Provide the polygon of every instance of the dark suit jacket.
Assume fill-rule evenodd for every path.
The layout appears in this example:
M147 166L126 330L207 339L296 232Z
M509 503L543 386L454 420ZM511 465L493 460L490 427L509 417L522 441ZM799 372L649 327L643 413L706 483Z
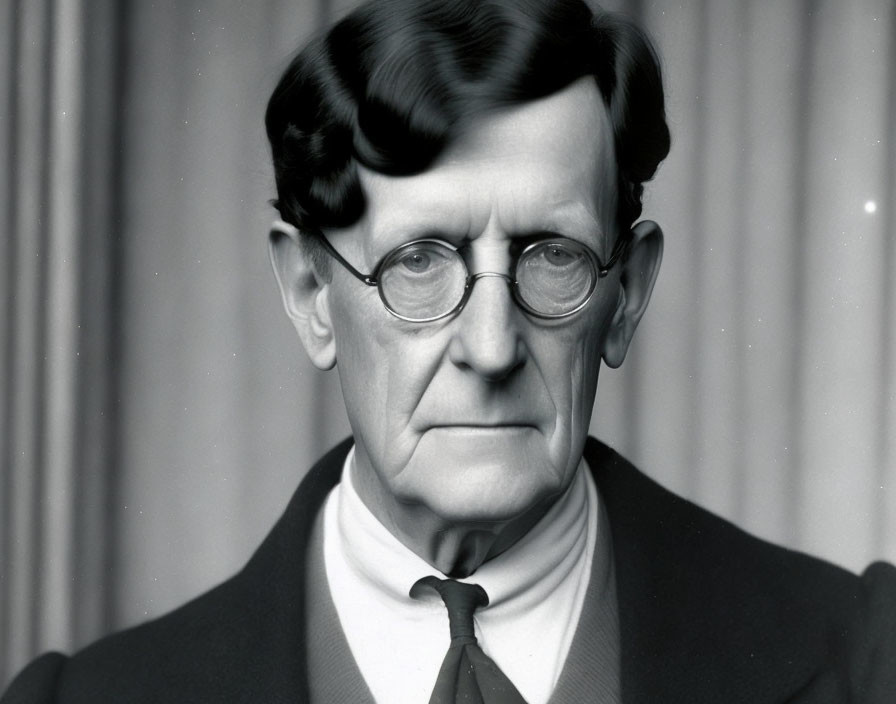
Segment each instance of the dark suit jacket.
M651 702L875 702L896 703L896 569L880 562L859 577L827 563L765 543L661 488L606 446L590 439L584 451L608 511L612 534L620 616L623 699L628 704ZM242 571L221 585L166 616L102 640L69 658L54 652L37 659L18 676L0 703L167 702L306 702L305 548L319 507L338 479L350 442L346 441L327 454L307 475L278 523Z

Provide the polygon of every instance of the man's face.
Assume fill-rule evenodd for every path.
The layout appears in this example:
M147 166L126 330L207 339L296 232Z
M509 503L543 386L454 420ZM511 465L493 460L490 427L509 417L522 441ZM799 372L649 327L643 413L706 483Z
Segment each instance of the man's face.
M425 509L450 524L509 521L548 504L568 487L578 466L590 421L604 336L621 292L617 269L601 280L586 308L567 318L549 321L530 317L514 303L507 281L494 277L479 279L461 313L429 324L403 322L386 311L376 293L335 264L326 295L335 340L336 362L356 446L356 480L361 497L386 525L401 520L397 514ZM390 249L423 237L468 244L470 272L509 272L512 240L540 233L556 233L588 245L606 262L615 239L616 170L611 127L594 81L585 77L553 96L488 116L477 122L426 173L407 177L391 177L361 169L360 180L369 204L364 218L352 227L326 233L332 244L358 269L368 272Z

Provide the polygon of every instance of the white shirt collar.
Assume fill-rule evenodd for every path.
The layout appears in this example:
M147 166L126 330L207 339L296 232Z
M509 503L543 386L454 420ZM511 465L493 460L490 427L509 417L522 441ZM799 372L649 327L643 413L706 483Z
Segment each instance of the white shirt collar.
M423 576L446 577L396 539L366 507L352 484L354 449L345 461L341 482L328 497L324 518L324 557L329 588L352 653L376 700L393 704L427 701L449 642L447 614L439 599L415 600L408 593L412 585ZM465 581L480 584L489 595L490 604L476 613L475 620L480 646L493 658L531 704L546 703L559 676L577 626L592 565L597 529L599 503L594 483L582 460L569 489L528 533L506 552L487 562ZM383 648L383 634L388 634L388 647Z

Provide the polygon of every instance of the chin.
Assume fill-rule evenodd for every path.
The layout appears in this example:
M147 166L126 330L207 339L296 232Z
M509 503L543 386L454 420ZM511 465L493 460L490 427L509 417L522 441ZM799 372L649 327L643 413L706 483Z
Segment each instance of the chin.
M486 496L480 494L467 501L454 501L449 504L440 502L435 505L430 504L430 509L448 524L457 525L505 524L519 518L537 506L541 502L535 501L508 501L506 496Z
M440 490L433 492L434 484L428 484L416 498L448 524L503 524L522 517L531 511L544 510L565 490L566 483L552 480L550 476L535 477L488 468L466 468L449 486L442 486Z
M470 432L440 429L426 433L417 447L412 459L402 470L401 489L395 493L405 500L423 505L447 523L503 523L520 517L532 510L548 505L567 488L572 476L565 468L558 468L553 461L543 435L533 428L508 432Z

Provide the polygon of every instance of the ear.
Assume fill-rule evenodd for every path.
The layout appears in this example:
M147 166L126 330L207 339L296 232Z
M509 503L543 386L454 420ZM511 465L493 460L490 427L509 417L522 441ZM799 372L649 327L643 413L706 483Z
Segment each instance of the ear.
M290 224L280 221L272 223L269 239L269 254L286 312L293 324L306 351L315 366L323 370L331 369L336 364L335 343L328 302L329 282L324 280L316 270L306 252L307 244L306 237Z
M606 364L613 369L619 367L623 362L636 328L646 310L661 263L663 247L663 236L660 227L653 221L641 221L632 230L632 241L627 255L621 263L620 292L612 320L604 338L602 356Z

